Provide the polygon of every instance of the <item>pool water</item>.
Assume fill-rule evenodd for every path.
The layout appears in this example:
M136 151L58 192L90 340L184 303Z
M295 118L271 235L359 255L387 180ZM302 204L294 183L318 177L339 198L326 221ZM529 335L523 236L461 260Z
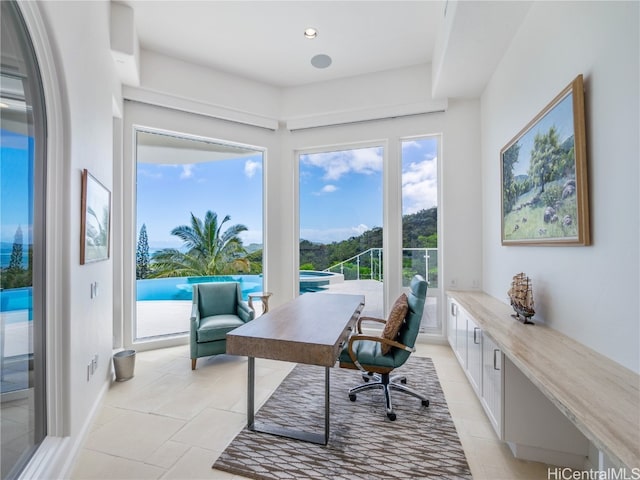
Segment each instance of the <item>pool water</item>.
M248 300L248 293L259 292L263 290L263 275L228 275L226 276L178 277L137 280L137 301L160 300L192 300L192 289L194 284L198 283L221 282L239 282L241 287L243 299ZM300 294L324 290L330 282L330 276L335 278L336 274L316 271L300 271Z
M194 284L199 283L222 282L239 282L242 290L243 299L247 301L249 293L262 291L262 275L233 275L231 276L180 277L137 280L137 301L156 300L192 300L192 289Z

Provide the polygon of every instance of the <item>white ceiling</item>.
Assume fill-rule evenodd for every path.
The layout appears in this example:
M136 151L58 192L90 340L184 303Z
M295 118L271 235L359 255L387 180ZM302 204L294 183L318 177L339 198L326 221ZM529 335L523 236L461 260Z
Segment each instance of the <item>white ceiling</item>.
M135 24L141 48L150 50L278 87L289 87L403 67L431 63L437 28L443 22L445 0L421 1L206 1L166 1L132 0L121 2L134 8ZM326 54L332 58L332 64L327 69L317 69L311 65L311 58L317 54ZM317 38L310 40L303 37L305 27L315 27L319 32Z

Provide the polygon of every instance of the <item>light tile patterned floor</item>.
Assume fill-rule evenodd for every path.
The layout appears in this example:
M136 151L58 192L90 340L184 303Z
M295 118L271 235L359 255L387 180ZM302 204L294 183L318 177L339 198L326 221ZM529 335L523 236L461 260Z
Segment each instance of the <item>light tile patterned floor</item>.
M72 480L97 479L238 479L243 478L211 469L213 462L246 423L246 383L247 359L223 355L199 359L197 370L191 372L188 346L137 353L136 358L135 378L125 382L112 384L72 472ZM478 401L449 346L419 344L417 354L433 359L453 418L475 479L534 479L548 479L546 465L514 459L506 445L498 441ZM256 359L256 404L261 405L293 368L293 364Z

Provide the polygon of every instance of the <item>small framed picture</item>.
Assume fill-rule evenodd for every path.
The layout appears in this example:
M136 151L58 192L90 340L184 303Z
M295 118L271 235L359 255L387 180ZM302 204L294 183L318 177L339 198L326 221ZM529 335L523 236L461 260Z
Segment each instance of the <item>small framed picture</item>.
M83 169L82 176L81 229L80 263L83 264L105 260L109 259L110 249L111 192L89 173L87 169Z

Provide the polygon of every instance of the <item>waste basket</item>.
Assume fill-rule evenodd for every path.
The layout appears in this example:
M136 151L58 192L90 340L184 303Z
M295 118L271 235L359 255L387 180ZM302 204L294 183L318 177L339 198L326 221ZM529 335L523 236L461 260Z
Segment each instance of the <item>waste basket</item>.
M116 377L116 381L125 381L130 379L134 376L135 356L135 350L125 350L114 354L113 359Z

